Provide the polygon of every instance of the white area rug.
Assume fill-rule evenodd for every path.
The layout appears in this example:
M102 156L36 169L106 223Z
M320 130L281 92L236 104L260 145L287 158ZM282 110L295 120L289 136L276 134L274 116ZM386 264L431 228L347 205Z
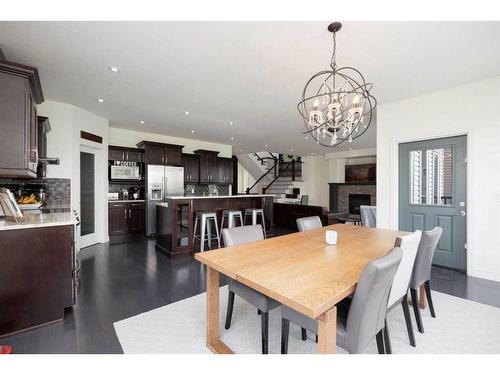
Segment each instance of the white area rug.
M421 334L417 331L412 309L410 305L417 346L412 348L409 344L402 308L399 306L389 313L388 320L391 338L393 353L415 354L420 353L435 354L456 353L500 353L500 309L433 291L433 299L436 310L437 319L430 318L429 309L421 310L425 333ZM210 353L205 344L206 293L170 304L130 318L115 322L114 327L125 354L140 353ZM232 323L230 330L224 330L224 324L227 302L227 287L221 287L220 292L220 316L221 338L235 353L261 354L261 341L260 318L255 308L236 295ZM289 353L317 353L315 339L313 333L308 333L308 340L304 342L300 338L300 328L291 322L290 328ZM280 353L281 316L279 307L270 312L269 335L269 353ZM377 353L375 339L367 349L365 353ZM346 353L341 348L337 348L339 353Z

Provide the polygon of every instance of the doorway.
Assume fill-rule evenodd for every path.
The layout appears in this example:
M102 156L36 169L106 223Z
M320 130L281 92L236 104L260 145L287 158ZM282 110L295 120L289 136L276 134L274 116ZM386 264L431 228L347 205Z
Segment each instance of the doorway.
M466 232L467 224L466 209L467 195L466 152L467 136L461 136L399 144L399 228L406 231L427 230L439 226L444 230L436 250L433 260L434 265L462 271L466 271Z
M97 202L96 200L98 188L98 178L97 174L98 168L99 150L81 145L80 148L80 247L83 248L98 243L97 216Z

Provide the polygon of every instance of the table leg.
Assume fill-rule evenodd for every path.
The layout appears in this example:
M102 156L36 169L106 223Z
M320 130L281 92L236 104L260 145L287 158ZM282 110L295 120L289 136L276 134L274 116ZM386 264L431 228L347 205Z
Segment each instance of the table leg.
M419 300L419 306L421 309L425 309L426 307L426 300L425 287L423 284L420 287Z
M318 317L318 349L319 353L324 354L334 354L336 351L336 335L337 313L337 309L335 305L333 308L327 311Z
M207 294L207 317L206 326L207 346L212 352L222 354L228 354L233 353L230 348L225 345L219 338L219 281L220 275L218 271L208 266L206 268L207 278L206 282Z

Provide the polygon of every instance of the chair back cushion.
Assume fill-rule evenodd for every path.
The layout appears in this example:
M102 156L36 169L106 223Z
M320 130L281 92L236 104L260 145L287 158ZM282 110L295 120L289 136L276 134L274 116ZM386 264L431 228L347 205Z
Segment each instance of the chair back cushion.
M376 206L371 206L361 205L360 208L361 220L362 226L371 227L376 227Z
M300 218L296 220L297 226L299 231L302 232L313 229L321 228L322 224L321 220L319 216L310 216L312 217L308 217Z
M384 256L370 262L365 266L358 284L347 316L346 329L345 349L351 353L361 353L383 327L387 308L387 302L394 276L402 258L402 250L396 246Z
M260 240L264 240L262 227L259 223L259 225L244 226L229 228L225 228L222 230L222 234L225 246L233 246L246 243Z
M418 230L408 235L398 239L399 245L403 251L403 255L394 279L388 302L388 307L390 307L402 297L407 295L409 285L418 248L422 232Z
M435 227L434 229L423 232L419 245L413 270L412 278L409 286L413 289L418 289L424 282L429 280L430 278L432 262L435 251L442 234L442 227Z

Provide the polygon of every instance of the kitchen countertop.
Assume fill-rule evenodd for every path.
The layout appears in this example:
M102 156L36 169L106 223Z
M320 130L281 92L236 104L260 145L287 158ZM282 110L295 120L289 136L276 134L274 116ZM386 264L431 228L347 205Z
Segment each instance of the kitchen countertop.
M169 199L219 199L224 198L222 199L231 198L249 198L270 197L274 197L274 195L266 194L242 194L240 195L230 195L208 196L167 196L164 198Z
M24 212L24 216L19 219L19 223L12 220L7 220L4 218L0 219L0 231L5 230L27 229L32 228L56 226L71 225L76 225L78 222L73 212L45 213L30 213Z

